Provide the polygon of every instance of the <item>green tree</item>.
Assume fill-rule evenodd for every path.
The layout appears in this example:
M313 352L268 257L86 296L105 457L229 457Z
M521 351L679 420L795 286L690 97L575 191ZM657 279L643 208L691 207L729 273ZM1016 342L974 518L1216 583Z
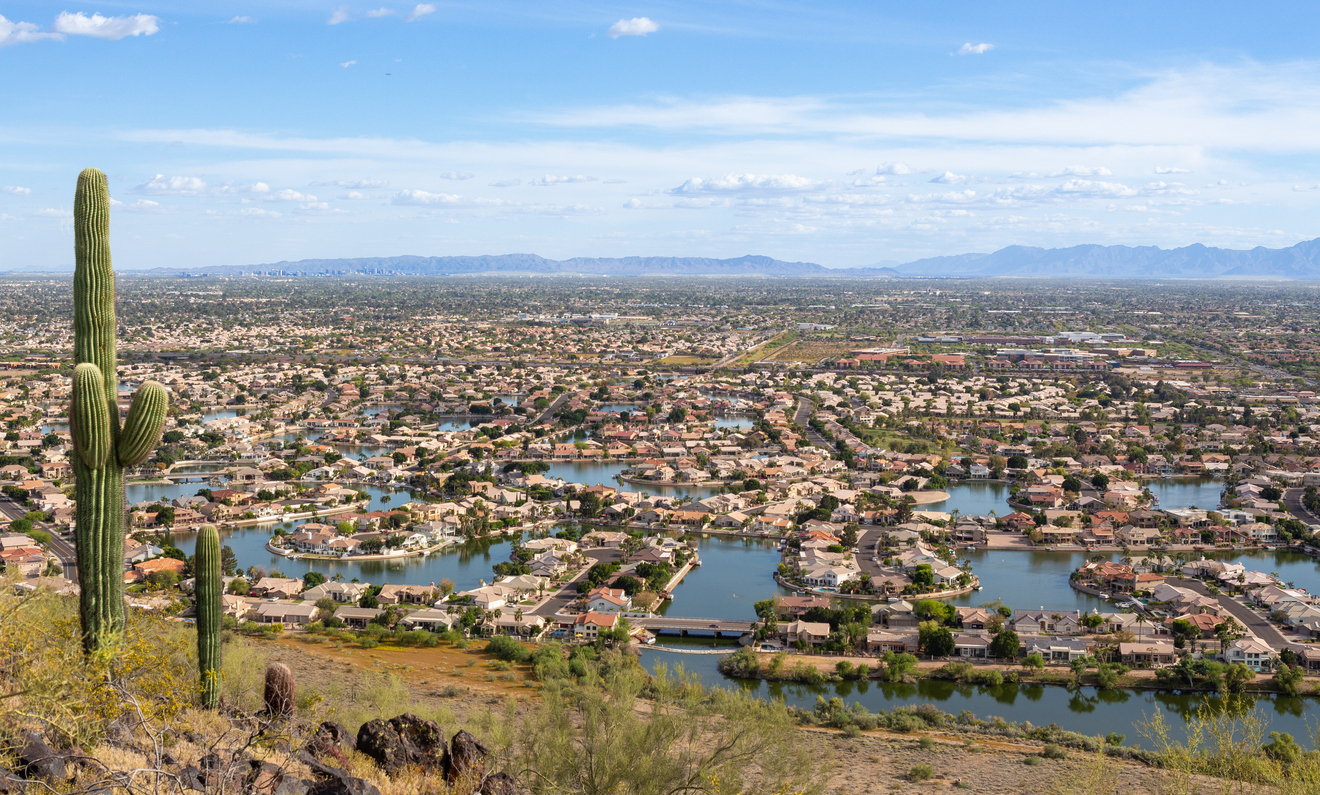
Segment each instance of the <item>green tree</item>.
M1012 660L1017 658L1021 645L1019 637L1013 630L1003 629L993 638L989 647L989 653L996 658Z

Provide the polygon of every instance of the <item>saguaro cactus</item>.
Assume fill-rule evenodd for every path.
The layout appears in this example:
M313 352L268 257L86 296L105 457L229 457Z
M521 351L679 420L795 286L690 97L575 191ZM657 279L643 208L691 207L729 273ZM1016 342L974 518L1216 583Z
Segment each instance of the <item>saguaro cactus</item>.
M137 465L149 455L160 438L168 405L168 393L161 384L148 380L136 391L122 427L117 396L115 291L108 237L109 197L106 176L97 169L86 169L79 175L74 204L74 221L76 266L74 278L74 369L70 425L75 448L74 467L77 507L75 535L80 589L80 610L84 647L90 652L103 648L124 628L123 553L126 512L122 469Z
M194 561L198 657L202 705L212 710L219 705L221 668L221 632L223 627L221 550L219 536L214 525L204 525L199 530Z

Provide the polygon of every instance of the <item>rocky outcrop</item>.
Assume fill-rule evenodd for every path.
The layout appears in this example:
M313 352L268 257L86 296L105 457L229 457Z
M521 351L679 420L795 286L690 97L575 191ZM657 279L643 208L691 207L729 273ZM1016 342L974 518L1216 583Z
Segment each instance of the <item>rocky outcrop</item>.
M409 712L388 720L376 719L363 724L357 735L357 750L371 757L390 775L394 775L409 766L416 766L428 771L443 771L443 761L448 752L439 725L432 721L422 719Z

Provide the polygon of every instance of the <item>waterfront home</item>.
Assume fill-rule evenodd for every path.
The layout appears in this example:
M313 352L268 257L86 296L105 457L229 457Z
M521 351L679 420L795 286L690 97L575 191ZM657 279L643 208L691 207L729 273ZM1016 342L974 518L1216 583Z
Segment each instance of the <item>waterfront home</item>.
M1119 543L1131 547L1144 547L1159 544L1162 540L1162 536L1158 530L1131 525L1126 525L1115 531L1115 540ZM1132 512L1134 516L1140 512Z
M497 634L514 635L527 638L535 638L541 635L546 625L544 618L506 606L495 613L493 617L483 620L482 629L489 634Z
M432 608L426 608L408 614L403 620L404 625L412 628L425 629L434 632L443 632L452 628L459 623L460 615L452 614L444 610Z
M589 642L594 642L601 631L614 629L617 625L619 618L617 613L606 614L591 612L587 612L578 615L573 624L573 633L575 638Z
M1256 671L1266 671L1273 667L1275 656L1274 651L1268 645L1256 638L1248 637L1234 640L1230 645L1224 657L1225 661L1230 664L1241 663Z
M624 590L604 587L599 587L587 593L587 609L591 612L604 614L609 613L620 613L627 612L631 607L631 600Z
M842 567L826 565L809 570L804 575L803 580L808 586L817 587L837 588L841 584L857 578L858 574L856 570Z
M800 641L807 646L822 644L828 640L830 632L830 624L823 622L809 622L797 620L780 626L779 635L786 644L793 644Z
M899 633L877 628L871 628L868 632L866 642L866 649L867 653L882 654L887 651L915 654L919 647L919 637L917 633Z
M308 625L314 620L317 609L313 604L282 602L263 602L257 606L255 620L259 623L277 623L289 628Z
M1171 634L1174 622L1179 621L1186 621L1198 629L1202 639L1216 638L1215 629L1222 621L1218 616L1207 613L1184 614L1168 618L1162 624Z
M822 596L786 596L779 599L777 603L777 614L782 617L789 618L796 618L817 607L825 609L830 608L830 599Z
M1165 641L1141 641L1130 643L1119 643L1119 655L1122 662L1130 667L1153 667L1173 664L1175 657L1175 650L1173 644Z
M1081 632L1080 615L1078 611L1015 610L1006 625L1019 634L1037 635L1046 633L1057 634L1076 634Z
M377 596L377 601L381 604L389 605L406 604L432 604L440 595L440 590L433 584L429 586L384 584Z
M550 581L546 578L527 574L507 576L497 580L495 584L505 587L514 589L520 593L527 594L537 594L549 588Z
M984 630L993 625L1002 623L1002 618L997 611L976 607L955 607L956 622L965 630Z
M1052 638L1029 638L1024 643L1027 654L1039 654L1046 663L1068 663L1075 659L1086 657L1089 652L1088 642L1081 638Z
M899 628L916 627L920 622L914 611L914 606L905 600L894 602L888 602L875 605L871 610L873 623L882 624L892 629Z
M305 587L302 580L289 578L263 577L251 586L249 593L254 596L263 597L269 597L281 599L289 599L302 593Z
M954 635L955 656L966 658L985 658L989 656L989 648L993 639L988 635L975 633L958 633Z
M343 622L346 626L357 629L365 629L372 619L384 613L382 609L372 608L364 608L353 606L345 606L337 609L334 614L335 618Z
M357 603L370 586L365 583L351 583L328 581L301 593L303 600L314 603L322 598L329 598L334 601L342 604Z

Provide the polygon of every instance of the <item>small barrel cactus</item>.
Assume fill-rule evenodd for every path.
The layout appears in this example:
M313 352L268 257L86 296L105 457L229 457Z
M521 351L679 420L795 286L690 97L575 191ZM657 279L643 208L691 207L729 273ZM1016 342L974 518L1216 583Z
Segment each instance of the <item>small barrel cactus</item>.
M123 560L125 525L124 469L138 465L150 455L161 435L168 407L168 393L161 384L147 380L135 393L122 427L118 402L115 291L108 236L110 199L105 175L97 169L86 169L79 175L74 203L75 270L73 288L74 314L74 366L70 428L76 454L73 458L77 508L75 534L80 592L80 615L84 647L89 652L115 646L113 640L125 627Z
M272 663L267 667L265 676L264 701L267 714L276 718L287 718L293 714L296 698L296 688L292 672L287 666L281 663Z
M198 661L202 706L212 710L219 705L222 666L221 653L221 635L223 624L221 550L218 532L214 525L203 525L198 532L194 562L197 627Z

